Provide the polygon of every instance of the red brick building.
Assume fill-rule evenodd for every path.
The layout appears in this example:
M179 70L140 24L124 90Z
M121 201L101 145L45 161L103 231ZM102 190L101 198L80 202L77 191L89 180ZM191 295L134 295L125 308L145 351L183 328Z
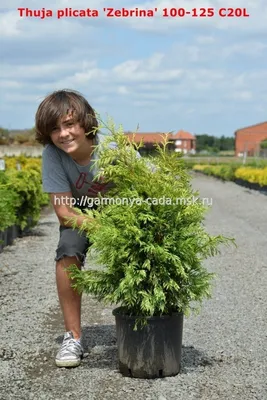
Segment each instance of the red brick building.
M260 144L263 140L267 139L267 121L258 124L239 129L235 131L235 156L242 156L246 153L247 156L254 156L260 154Z
M178 152L182 151L186 154L195 154L196 148L196 138L191 133L181 130L175 134L173 133L168 133L167 137L169 142L172 142L168 145L171 150ZM124 132L128 136L131 141L134 139L136 143L140 143L141 140L143 140L144 146L145 151L151 151L154 147L154 143L163 143L163 137L167 134L163 132L149 133L140 133Z
M175 141L175 152L179 152L183 151L184 154L195 154L196 150L196 140L195 136L188 132L186 132L182 130L181 130L174 135L172 137Z

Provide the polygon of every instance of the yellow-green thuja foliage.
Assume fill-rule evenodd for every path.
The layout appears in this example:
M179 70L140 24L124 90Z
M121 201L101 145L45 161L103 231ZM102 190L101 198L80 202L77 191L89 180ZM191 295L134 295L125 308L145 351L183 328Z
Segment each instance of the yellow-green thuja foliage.
M13 157L5 156L4 158L6 167L6 171L11 170L11 169L18 170L18 169L23 170L27 169L29 170L33 170L33 169L41 173L41 166L42 161L40 157L27 157L23 155Z
M99 171L98 177L103 175L106 183L114 183L105 198L111 199L102 203L97 210L86 211L87 217L79 229L87 234L93 244L91 248L97 256L97 263L103 267L81 271L73 265L70 269L73 285L78 291L93 294L98 300L122 306L126 314L140 317L139 322L145 322L143 317L150 316L166 315L177 312L188 313L190 309L194 309L192 302L196 303L210 297L213 275L203 265L204 260L219 253L219 245L233 243L233 239L209 235L203 224L205 214L208 209L198 197L198 193L191 188L191 178L182 158L175 153L168 150L166 136L162 137L162 147L156 144L157 156L150 160L138 156L137 151L143 144L137 145L130 141L123 131L122 127L116 128L111 118L105 126L111 132L103 144L94 149L100 153L95 165ZM116 142L116 148L112 149L107 146L111 142ZM71 218L74 227L78 228L75 218Z
M202 172L207 175L215 176L227 181L229 180L233 180L235 177L235 170L239 167L235 164L229 164L209 165L205 165L197 164L193 166L193 170Z
M263 186L267 186L267 167L264 166L264 163L262 163L263 166L259 168L251 166L247 166L241 167L235 164L224 164L213 166L215 165L205 165L197 164L193 166L193 170L201 172L207 175L210 175L218 177L224 180L230 180L241 179L248 182L260 184L258 185Z
M262 169L258 168L248 167L239 167L235 172L235 177L252 183L257 183L261 186L267 186L267 167Z

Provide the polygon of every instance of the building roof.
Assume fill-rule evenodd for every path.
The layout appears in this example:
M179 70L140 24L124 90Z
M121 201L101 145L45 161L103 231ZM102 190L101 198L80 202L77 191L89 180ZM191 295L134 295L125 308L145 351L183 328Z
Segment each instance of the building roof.
M150 133L151 132L141 133L142 132L135 133L129 132L125 132L125 133L129 138L132 142L134 136L135 142L140 142L142 138L143 140L143 142L146 143L155 143L155 142L159 143L164 141L164 136L166 136L166 133L162 132ZM168 137L168 141L171 137L171 133L167 133Z
M248 129L262 125L267 124L267 121L266 121L252 125L246 127L240 128L234 131L236 132L233 133L236 133L243 130Z
M179 139L186 140L191 139L189 140L195 139L195 136L194 136L188 132L181 130L176 133L160 132L144 132L146 133L139 132L135 133L129 132L125 132L125 134L131 139L129 140L133 140L133 136L135 136L135 142L140 142L142 138L144 143L149 143L162 142L165 135L167 134L168 136L168 140L174 140Z
M175 139L181 139L183 140L188 139L192 140L196 139L195 136L190 133L183 130L181 130L179 131L171 137L173 137Z

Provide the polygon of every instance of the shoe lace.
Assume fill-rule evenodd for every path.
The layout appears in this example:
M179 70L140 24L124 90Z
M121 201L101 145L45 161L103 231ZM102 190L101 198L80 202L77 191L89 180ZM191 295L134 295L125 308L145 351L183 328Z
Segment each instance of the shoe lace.
M77 341L73 339L69 339L64 341L63 342L60 351L60 355L63 356L67 353L70 352L75 354L80 353L81 353L81 348L80 344L76 342Z

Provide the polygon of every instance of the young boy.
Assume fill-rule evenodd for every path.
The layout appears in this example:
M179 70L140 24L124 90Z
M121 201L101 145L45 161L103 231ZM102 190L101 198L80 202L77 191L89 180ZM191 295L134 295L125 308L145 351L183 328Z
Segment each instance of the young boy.
M97 130L98 124L94 111L88 102L79 92L68 90L60 90L52 93L45 98L38 107L35 118L36 134L36 140L44 146L42 157L42 168L43 190L50 194L51 201L59 221L59 240L56 252L56 280L59 300L64 319L65 331L64 340L55 360L57 367L74 367L79 365L83 356L83 349L81 343L81 296L72 289L68 275L64 269L71 264L76 264L79 268L83 267L87 250L90 245L86 237L66 223L65 216L77 216L72 206L84 208L86 198L94 198L98 192L104 193L108 189L108 185L92 182L96 172L89 169L97 154L92 154L93 146L99 142L101 136ZM78 224L80 225L85 217L79 215Z

